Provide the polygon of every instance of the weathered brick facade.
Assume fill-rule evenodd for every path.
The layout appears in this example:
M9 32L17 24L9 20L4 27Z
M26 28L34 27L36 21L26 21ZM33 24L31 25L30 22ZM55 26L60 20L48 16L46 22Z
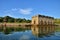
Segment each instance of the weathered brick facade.
M52 25L54 22L54 18L52 17L41 15L35 15L37 16L33 16L32 19L32 24L39 25L43 24L44 25Z

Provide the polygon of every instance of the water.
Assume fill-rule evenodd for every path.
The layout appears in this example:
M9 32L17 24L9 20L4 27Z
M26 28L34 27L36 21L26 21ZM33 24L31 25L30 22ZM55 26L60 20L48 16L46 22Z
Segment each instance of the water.
M15 31L11 31L10 30L11 29L6 29L9 31L5 31L7 32L10 31L8 34L5 34L5 33L1 31L0 34L0 40L60 40L60 30L59 32L60 29L58 27L57 29L59 30L54 30L56 31L50 34L43 35L35 34L37 35L34 34L35 32L34 33L30 30L24 30L20 28L19 27L18 32L15 28Z
M5 34L2 32L0 32L0 40L60 40L60 32L58 31L57 31L51 35L47 35L42 37L40 37L33 35L31 30L25 30L25 31L13 32L12 32L9 34Z

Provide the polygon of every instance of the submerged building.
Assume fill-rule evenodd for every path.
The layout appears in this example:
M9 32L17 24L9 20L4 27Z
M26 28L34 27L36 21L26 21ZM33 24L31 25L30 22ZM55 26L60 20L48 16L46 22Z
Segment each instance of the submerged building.
M54 22L54 18L52 17L41 15L35 15L37 16L33 16L32 19L32 24L31 22L32 26L31 29L33 34L37 35L38 34L47 34L51 33L55 31Z
M32 24L35 25L53 25L54 23L54 18L52 17L41 15L35 15L37 16L33 16L32 19Z

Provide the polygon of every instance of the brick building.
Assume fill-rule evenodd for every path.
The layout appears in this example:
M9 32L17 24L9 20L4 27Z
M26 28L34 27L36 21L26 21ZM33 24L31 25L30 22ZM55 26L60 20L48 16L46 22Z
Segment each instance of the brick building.
M33 16L32 19L32 24L31 22L32 26L31 27L32 33L37 35L38 34L47 34L51 33L55 31L54 22L54 18L52 17L41 15L35 15L37 16Z

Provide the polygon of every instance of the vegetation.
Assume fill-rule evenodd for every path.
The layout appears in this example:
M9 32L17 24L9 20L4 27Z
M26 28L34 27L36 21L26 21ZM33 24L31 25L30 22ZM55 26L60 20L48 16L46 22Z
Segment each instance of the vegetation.
M25 18L21 19L23 18L15 18L8 16L4 16L6 17L0 17L0 22L5 22L14 23L12 22L20 23L27 22L25 23L30 23L32 21L30 20L26 20Z
M60 19L55 19L55 23L57 24L60 24Z
M57 26L55 29L55 31L59 31L60 33L60 26Z

